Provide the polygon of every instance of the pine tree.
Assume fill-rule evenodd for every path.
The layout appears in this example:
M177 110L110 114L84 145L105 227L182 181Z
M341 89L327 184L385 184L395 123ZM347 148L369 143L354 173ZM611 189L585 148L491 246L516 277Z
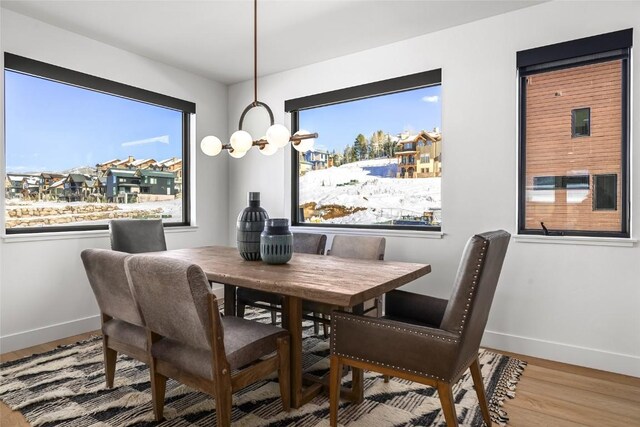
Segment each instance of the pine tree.
M368 152L367 148L368 142L366 137L362 134L358 134L353 144L354 154L356 161L366 159Z

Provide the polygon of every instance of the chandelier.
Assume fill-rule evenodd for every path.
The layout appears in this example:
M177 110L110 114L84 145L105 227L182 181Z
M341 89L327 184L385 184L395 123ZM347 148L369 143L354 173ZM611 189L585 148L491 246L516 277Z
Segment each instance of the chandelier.
M283 148L290 142L297 151L304 152L312 149L318 134L309 132L305 130L300 130L292 135L287 127L281 124L274 124L274 117L271 108L265 103L257 100L257 0L254 1L254 100L243 111L239 120L238 130L231 135L229 143L223 144L218 137L211 135L204 137L201 142L201 149L207 156L217 156L223 149L228 150L230 157L241 158L254 146L258 146L261 153L268 156L277 152L279 148ZM244 118L249 111L257 107L263 107L267 112L270 119L270 126L263 137L256 140L247 132L242 130Z

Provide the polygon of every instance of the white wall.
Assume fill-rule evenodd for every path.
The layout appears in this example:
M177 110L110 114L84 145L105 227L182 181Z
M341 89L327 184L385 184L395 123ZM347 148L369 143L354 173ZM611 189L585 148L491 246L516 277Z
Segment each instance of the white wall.
M444 239L389 237L386 259L431 263L434 272L406 288L447 298L464 244L472 233L499 228L515 233L516 203L516 51L632 27L636 49L640 46L640 4L605 2L552 2L405 41L273 75L260 79L258 98L271 106L278 122L291 123L284 113L284 100L437 68L443 69L443 104L444 166L442 186ZM640 247L612 247L589 245L536 244L512 241L485 335L484 345L560 361L640 376ZM289 152L266 158L253 150L242 160L231 159L229 169L229 244L235 241L234 218L245 205L247 191L261 191L264 205L271 217L289 216ZM234 130L241 111L252 99L252 82L245 82L229 88L228 128ZM633 224L640 227L640 173L633 176ZM632 119L634 130L632 162L636 171L640 161L638 105ZM640 66L637 54L633 61L633 99L636 104L640 98Z
M107 234L103 232L91 237L75 237L49 240L16 238L4 239L0 242L0 319L1 353L98 328L98 309L86 278L80 259L80 252L86 248L98 247L107 248L109 244ZM197 110L197 142L207 133L227 134L227 89L224 85L110 46L1 8L0 34L2 50L105 78L194 102ZM227 185L227 161L224 157L214 158L204 157L194 143L195 163L196 203L197 227L190 231L167 232L167 244L170 249L211 244L225 244L227 240ZM4 99L2 79L0 80L0 99ZM3 155L0 163L4 169L5 162Z

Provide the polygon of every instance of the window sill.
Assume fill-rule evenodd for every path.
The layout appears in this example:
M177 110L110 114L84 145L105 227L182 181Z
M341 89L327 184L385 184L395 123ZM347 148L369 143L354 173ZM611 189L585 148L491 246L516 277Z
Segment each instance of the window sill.
M295 226L291 226L292 231L306 232L320 234L336 234L359 235L369 235L391 237L404 237L413 238L436 239L442 239L444 235L444 232L430 231L406 230L380 229L367 229L353 228L331 227L296 226Z
M638 241L637 239L625 238L599 237L573 236L553 236L531 235L513 235L514 242L523 243L551 244L572 245L604 246L621 247L632 247L636 245Z
M109 230L91 230L89 231L78 231L41 233L7 234L3 234L2 239L3 243L16 243L40 241L62 240L94 238L109 237ZM180 226L178 227L165 227L165 234L189 232L195 232L199 228L196 226Z

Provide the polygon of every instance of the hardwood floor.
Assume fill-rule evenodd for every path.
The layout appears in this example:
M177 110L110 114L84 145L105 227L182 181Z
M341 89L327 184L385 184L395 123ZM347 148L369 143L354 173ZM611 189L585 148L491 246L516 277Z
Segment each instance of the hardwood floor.
M640 378L621 375L505 352L499 352L525 360L529 363L517 387L515 399L506 401L504 408L510 417L509 426L555 426L559 427L584 426L629 426L640 425ZM10 361L33 354L50 350L59 345L74 343L100 333L96 331L0 355L0 362ZM0 427L25 426L29 425L19 412L14 412L0 402Z

